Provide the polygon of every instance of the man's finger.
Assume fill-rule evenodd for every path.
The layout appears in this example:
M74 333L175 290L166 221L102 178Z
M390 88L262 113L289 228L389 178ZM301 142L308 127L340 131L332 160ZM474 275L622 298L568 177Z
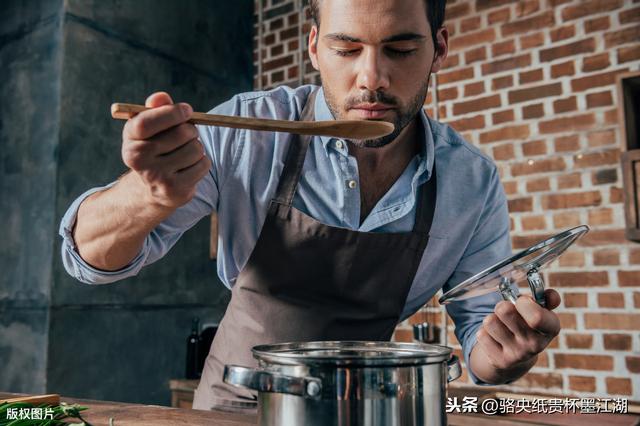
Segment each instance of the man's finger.
M531 297L519 297L516 302L516 309L529 326L533 329L543 334L551 336L557 335L560 329L560 323L556 314L549 310L540 306Z
M501 301L496 305L495 312L496 316L502 321L516 337L527 338L531 335L531 329L519 313L513 303L506 301Z
M546 289L545 292L546 305L547 309L552 310L558 307L561 303L561 297L559 293L553 289Z
M165 105L169 105L173 104L173 101L169 94L165 92L155 92L147 98L145 102L145 106L149 108L153 108Z
M190 118L193 111L189 105L184 103L173 105L164 105L142 112L131 119L125 124L125 132L130 139L139 140L147 139L155 135L160 132L187 121Z
M515 337L514 335L500 319L494 314L489 314L483 321L483 327L488 334L497 342L503 347L508 346L506 347L512 346L516 344Z

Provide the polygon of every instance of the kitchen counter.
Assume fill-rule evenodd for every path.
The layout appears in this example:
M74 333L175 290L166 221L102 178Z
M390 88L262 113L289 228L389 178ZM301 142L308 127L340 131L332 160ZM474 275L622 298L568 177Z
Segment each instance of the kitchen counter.
M254 426L257 420L255 416L226 413L218 411L207 411L151 405L136 404L61 397L61 401L80 404L89 408L81 413L84 418L94 426L109 425L109 419L113 418L113 426L126 426L130 425L143 426L186 425ZM461 413L448 415L448 424L452 426L465 426L471 424L479 426L506 426L541 425L570 426L574 425L587 426L605 425L610 426L631 426L640 424L640 415L634 414L555 414L551 415L539 414L521 414L510 416L491 416L480 414ZM450 388L449 397L482 397L487 395L491 391L474 388ZM13 393L0 392L0 398L12 398L26 395Z

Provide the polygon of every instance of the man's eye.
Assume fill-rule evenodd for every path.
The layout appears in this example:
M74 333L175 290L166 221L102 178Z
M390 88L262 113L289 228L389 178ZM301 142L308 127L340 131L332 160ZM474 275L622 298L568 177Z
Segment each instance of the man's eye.
M386 48L387 52L390 56L403 57L405 57L410 55L414 53L417 49L402 50L390 48Z
M350 49L352 50L346 49L334 49L336 55L341 56L351 56L357 53L357 49Z

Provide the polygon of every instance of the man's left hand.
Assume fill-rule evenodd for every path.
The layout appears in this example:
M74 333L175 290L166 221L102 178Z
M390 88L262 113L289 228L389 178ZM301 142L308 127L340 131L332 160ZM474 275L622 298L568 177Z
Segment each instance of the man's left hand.
M493 313L486 316L477 334L477 343L472 351L471 368L476 376L487 383L503 383L507 381L514 380L526 373L536 362L538 354L546 348L554 337L558 335L561 328L559 318L552 310L559 306L561 299L559 294L554 290L548 288L545 292L547 307L543 308L535 302L531 296L520 296L517 300L515 305L508 301L502 301L497 304Z

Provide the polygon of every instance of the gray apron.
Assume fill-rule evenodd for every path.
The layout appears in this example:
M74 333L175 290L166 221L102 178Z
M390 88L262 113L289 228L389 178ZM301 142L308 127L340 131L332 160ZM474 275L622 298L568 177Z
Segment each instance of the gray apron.
M313 137L294 135L291 141L275 197L271 201L261 233L246 265L241 271L232 290L232 296L205 363L201 380L194 396L193 409L218 410L250 413L256 411L256 393L225 384L222 380L224 364L233 364L254 368L258 364L250 352L254 345L296 341L329 340L390 340L403 309L412 283L427 243L436 201L436 179L435 162L431 179L420 187L414 229L405 233L382 233L362 232L326 225L292 207L292 201L298 184L306 152ZM309 96L301 115L301 120L313 121L315 94Z

